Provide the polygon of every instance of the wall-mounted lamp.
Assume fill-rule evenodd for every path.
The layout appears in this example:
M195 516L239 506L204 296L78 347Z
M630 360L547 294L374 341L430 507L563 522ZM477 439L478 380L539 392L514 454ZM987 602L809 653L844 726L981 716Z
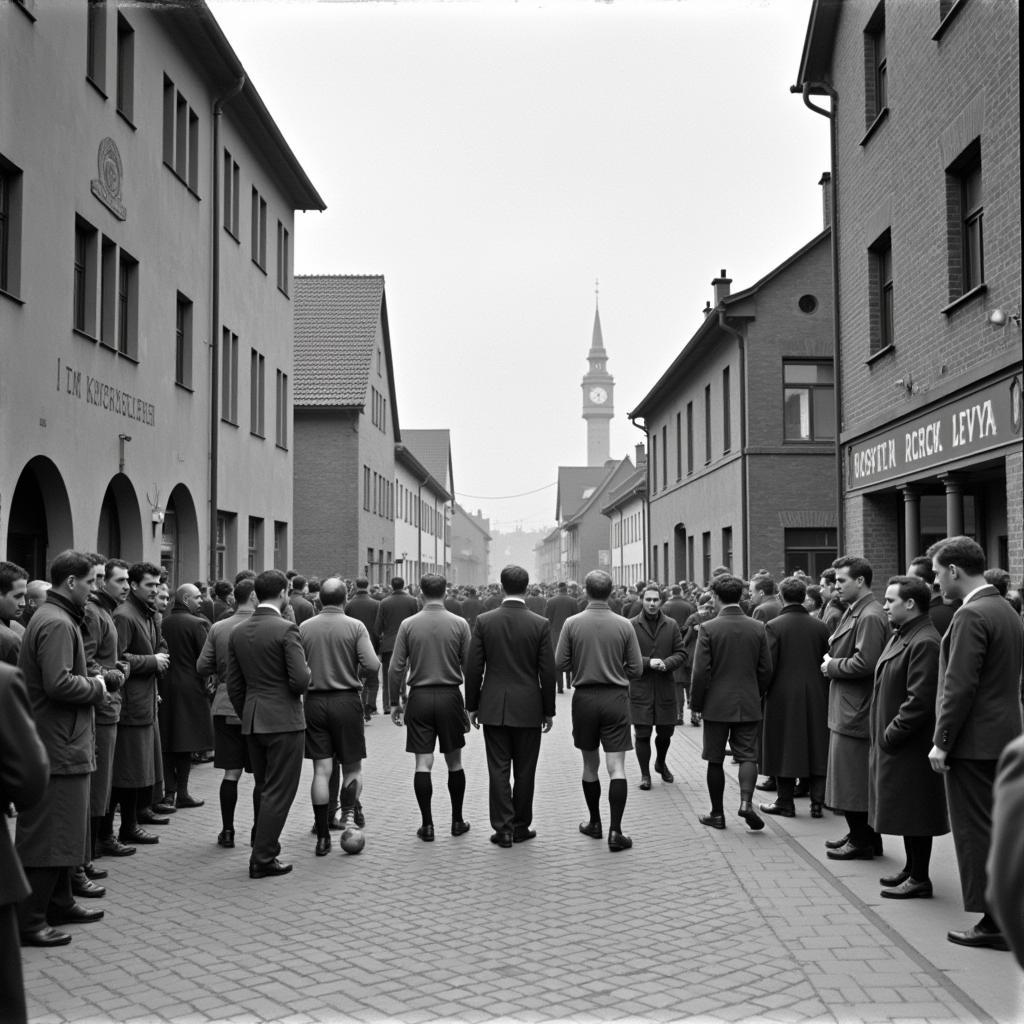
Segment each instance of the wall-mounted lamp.
M990 311L987 318L989 323L996 326L1001 327L1005 326L1009 321L1013 323L1019 328L1021 325L1021 314L1007 311L1001 308L997 308Z
M119 446L119 473L123 474L125 469L125 444L132 442L132 436L122 433L118 434Z
M165 520L165 510L160 503L160 491L159 487L155 486L155 498L150 497L148 490L146 493L146 497L151 509L151 519L153 526L153 534L156 535L157 529Z
M899 389L905 390L909 393L913 393L914 387L912 380L909 376L905 378L899 378L894 381L894 386Z

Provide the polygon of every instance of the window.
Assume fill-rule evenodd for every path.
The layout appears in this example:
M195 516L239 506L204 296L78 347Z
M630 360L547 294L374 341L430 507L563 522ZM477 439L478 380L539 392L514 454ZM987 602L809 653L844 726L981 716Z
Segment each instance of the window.
M695 538L693 534L688 534L687 539L687 565L690 573L695 573L696 568L695 555Z
M134 81L134 31L123 15L119 12L117 18L117 64L116 103L117 109L130 123L133 119Z
M0 156L0 292L17 295L20 289L21 208L22 171Z
M289 232L279 220L277 226L277 286L285 295L289 295L290 266L289 245Z
M386 400L382 394L376 390L376 388L371 387L371 418L373 425L379 429L382 433L386 433Z
M676 477L677 481L682 480L682 437L681 414L677 412L675 421L676 463Z
M282 571L286 568L288 560L288 526L286 522L274 521L274 550L273 554L274 560L274 567Z
M869 249L869 305L870 327L870 351L872 355L894 345L894 317L892 255L891 232L887 229Z
M659 577L658 566L658 545L652 545L652 576L655 580Z
M722 371L723 429L723 453L729 453L731 449L731 408L730 377L730 367L726 366Z
M651 494L656 493L658 488L658 438L656 433L652 433L650 441L651 447Z
M723 527L721 532L722 554L722 564L731 569L733 562L733 534L732 527Z
M239 340L237 335L225 327L222 331L221 366L221 420L237 425L238 407L238 354Z
M880 3L869 21L864 34L865 88L865 111L866 127L870 128L883 114L887 113L887 70L884 3Z
M95 338L96 328L96 306L98 243L98 231L80 218L76 218L74 253L73 322L74 329Z
M116 327L115 316L117 305L116 293L117 287L117 244L104 236L101 241L99 341L111 348L115 348Z
M176 301L175 346L175 383L190 389L192 385L192 326L193 304L186 296L178 291Z
M251 260L265 272L266 265L267 203L260 195L257 189L253 186L251 198Z
M784 532L785 571L790 574L801 568L806 573L816 581L837 556L837 530L833 528L786 528Z
M258 573L263 572L263 560L262 556L263 544L263 529L264 523L263 519L249 516L248 520L247 543L247 568L251 571Z
M694 421L693 410L693 402L688 402L686 408L687 458L687 474L691 476L694 471L694 461L693 428Z
M239 202L240 172L239 165L233 159L229 151L225 149L223 155L223 226L237 241L239 234Z
M663 484L663 488L667 486L668 479L667 458L667 425L663 425L661 435L662 478Z
M275 442L279 448L287 448L288 444L289 423L288 388L288 375L278 369L276 385Z
M106 0L88 0L87 9L87 54L86 77L105 95L106 61Z
M711 385L706 385L704 391L705 431L705 465L710 464L712 457L712 440L711 421L712 417L711 408Z
M138 262L122 249L119 255L118 284L117 341L117 352L137 360L138 352Z
M983 206L983 185L980 140L976 139L947 170L947 215L948 219L950 299L952 301L984 284Z
M784 441L791 442L833 441L834 437L834 369L831 361L788 361L783 362L784 392Z
M371 479L369 467L364 465L363 470L363 508L366 512L370 510Z
M702 554L703 580L705 585L710 581L711 573L711 535L709 531L702 533Z
M179 93L171 79L164 74L163 115L163 162L173 173L195 193L198 187L198 170L199 120L183 95Z
M251 348L250 383L250 431L254 436L265 437L265 357L256 350Z

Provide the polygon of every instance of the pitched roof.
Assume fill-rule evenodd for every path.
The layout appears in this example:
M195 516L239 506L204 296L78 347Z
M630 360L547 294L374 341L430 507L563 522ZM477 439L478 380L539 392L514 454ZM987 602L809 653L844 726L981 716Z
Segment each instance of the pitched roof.
M647 492L647 464L640 464L631 475L608 495L601 509L601 514L610 517L611 513L638 496L645 497Z
M590 489L585 499L571 516L567 516L563 522L566 527L578 524L592 507L596 507L600 510L613 485L621 482L625 475L634 473L633 463L627 456L618 462L607 464L602 469L603 475L596 487Z
M446 429L407 429L403 431L402 440L409 450L439 484L447 489L449 485L451 457L450 446L450 430Z
M571 467L563 466L558 467L558 479L555 517L560 523L573 517L593 494L609 472L608 467L602 466Z
M293 404L298 407L362 407L365 403L378 323L382 322L387 347L387 326L383 276L312 275L294 277L294 363Z

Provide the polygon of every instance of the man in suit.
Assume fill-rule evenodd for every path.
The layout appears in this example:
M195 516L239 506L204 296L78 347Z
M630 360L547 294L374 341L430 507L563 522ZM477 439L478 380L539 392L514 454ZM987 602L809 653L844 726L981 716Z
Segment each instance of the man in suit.
M947 938L953 943L1007 950L1009 946L986 902L986 865L991 839L992 794L998 758L1008 743L1022 733L1021 682L1024 659L1024 624L1006 600L985 579L985 554L980 545L966 536L944 539L927 550L943 596L962 600L940 645L936 725L929 760L934 771L943 773L965 910L982 913L981 919L968 929L948 931Z
M695 605L682 597L682 588L678 583L670 587L670 596L661 607L661 611L676 623L682 638L687 620L696 610ZM684 648L683 658L673 674L676 688L677 713L676 724L682 724L684 720L691 668L689 656L690 652Z
M871 591L873 569L866 560L853 556L843 556L833 562L836 573L836 593L847 607L829 642L829 651L822 659L821 672L829 681L828 723L830 735L825 801L827 806L845 814L849 833L841 839L826 842L828 857L836 860L870 859L881 852L881 838L868 824L869 711L877 661L889 639L890 629L884 610Z
M315 611L307 596L308 592L308 581L303 575L294 575L291 580L291 592L288 599L294 618L295 623L299 625L314 615Z
M699 627L694 655L691 688L691 707L703 716L703 758L707 763L707 783L711 804L711 813L698 817L702 824L724 830L724 764L726 741L739 764L740 802L738 812L751 830L763 830L764 822L753 808L752 798L757 777L758 736L762 719L761 698L769 685L772 667L764 624L745 615L739 603L743 592L743 581L729 574L712 578L710 588L714 596L716 615Z
M999 761L993 795L992 836L987 868L988 880L986 892L986 903L1020 965L1024 969L1024 829L1020 826L1024 818L1024 735L1007 745Z
M561 631L566 620L579 611L576 600L569 595L567 585L564 581L557 584L557 593L548 599L544 614L549 624L550 638L552 650L557 649ZM570 674L559 671L557 679L557 693L563 693L566 686L572 687L572 680Z
M469 587L466 598L462 602L460 613L466 620L472 631L475 626L478 617L484 610L475 587Z
M374 631L378 610L378 603L369 595L369 582L367 578L362 577L355 579L355 591L347 601L343 603L344 611L348 617L356 619L364 625L375 651L379 646L379 638L375 636ZM361 670L362 690L361 694L363 709L364 722L369 722L372 716L377 714L377 696L379 689L379 667L373 670ZM323 600L321 596L321 611L323 607Z
M961 602L957 600L951 600L947 603L937 585L931 559L923 555L913 558L907 569L907 575L917 576L928 584L932 594L928 612L936 629L941 637L948 628L956 609L960 607Z
M288 603L286 576L277 570L267 570L256 577L254 588L259 603L249 620L241 623L231 632L228 644L227 689L233 707L240 718L256 783L261 786L261 798L248 874L254 879L290 873L293 865L279 862L280 845L279 838L299 785L304 749L305 723L302 700L311 679L302 647L298 627L282 616Z
M771 621L782 611L783 604L776 592L776 582L771 576L763 575L755 578L750 584L751 602L753 606L752 617L764 623Z
M391 706L388 678L390 663L400 625L406 619L418 613L419 607L418 602L405 589L405 583L402 577L395 576L391 580L391 594L385 597L379 602L374 626L369 633L377 638L378 650L382 664L381 673L384 685L383 703L385 715L390 712Z
M535 585L530 588L529 593L525 600L527 608L536 614L544 616L547 600L543 595L539 586Z
M511 564L501 571L501 584L506 596L500 608L479 615L471 642L466 674L466 705L472 727L483 727L489 775L489 803L491 824L494 832L490 840L504 849L536 837L532 827L534 785L542 734L550 730L555 712L555 669L547 620L526 608L525 597L529 581L527 570ZM514 772L514 787L509 781Z

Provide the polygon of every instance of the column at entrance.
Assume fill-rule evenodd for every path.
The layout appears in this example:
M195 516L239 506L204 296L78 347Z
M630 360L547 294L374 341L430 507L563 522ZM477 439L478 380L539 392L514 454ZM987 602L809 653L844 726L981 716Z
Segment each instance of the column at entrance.
M904 561L907 563L921 553L920 549L921 528L920 493L916 488L910 485L906 485L899 488L903 495L904 503L904 534L905 556Z
M946 502L946 535L950 537L962 535L964 528L963 499L962 484L960 479L951 474L943 474L938 478L944 483Z

